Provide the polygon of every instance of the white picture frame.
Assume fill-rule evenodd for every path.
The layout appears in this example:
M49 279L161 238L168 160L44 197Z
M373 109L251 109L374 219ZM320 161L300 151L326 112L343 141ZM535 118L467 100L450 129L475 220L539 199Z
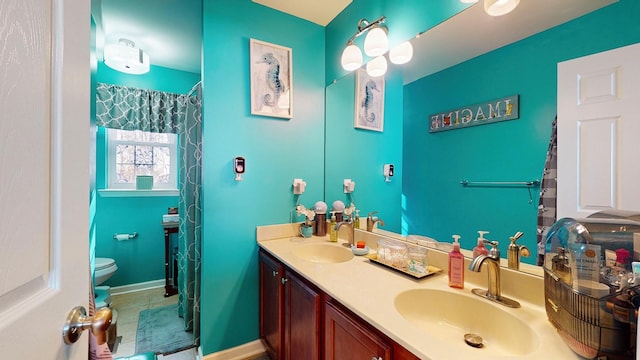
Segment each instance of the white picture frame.
M384 125L384 108L385 80L384 76L376 77L372 77L368 75L365 69L357 69L355 76L355 104L354 127L357 128L382 132Z
M250 77L251 114L255 115L285 118L289 119L293 117L292 49L282 46L250 38Z

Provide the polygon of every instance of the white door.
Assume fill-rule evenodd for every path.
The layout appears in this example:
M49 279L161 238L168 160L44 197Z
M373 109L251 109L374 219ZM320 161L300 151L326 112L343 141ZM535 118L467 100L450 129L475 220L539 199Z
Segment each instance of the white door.
M74 306L88 306L89 282L88 248L89 162L90 0L0 0L0 359L24 359L33 360L62 359L87 360L88 334L84 334L74 346L65 345L61 333L67 315Z
M640 43L560 63L558 69L558 184L557 217L585 217L599 210L616 209L640 211L640 113L637 109L640 104Z

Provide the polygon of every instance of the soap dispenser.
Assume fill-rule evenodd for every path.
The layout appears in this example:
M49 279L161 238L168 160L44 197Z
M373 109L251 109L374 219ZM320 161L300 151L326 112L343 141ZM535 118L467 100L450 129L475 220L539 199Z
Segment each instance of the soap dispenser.
M337 223L335 213L331 211L330 223L330 227L329 225L330 231L330 236L329 241L332 242L337 242L338 236L336 228Z
M464 257L460 251L459 235L453 235L454 242L453 244L453 248L449 254L449 263L448 270L449 282L449 286L453 288L464 289Z
M478 231L479 236L477 240L477 245L473 249L473 258L474 258L480 255L488 255L489 252L485 245L484 241L485 241L484 235L490 233L487 231Z

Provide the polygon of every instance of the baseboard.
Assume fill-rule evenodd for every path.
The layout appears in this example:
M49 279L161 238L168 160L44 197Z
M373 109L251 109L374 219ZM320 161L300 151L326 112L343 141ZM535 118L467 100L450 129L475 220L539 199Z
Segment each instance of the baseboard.
M111 296L115 295L146 290L163 287L165 286L165 279L156 280L126 285L114 287L111 287Z
M256 340L251 342L232 348L211 354L200 358L203 360L241 360L245 359L265 353L266 349L260 340Z

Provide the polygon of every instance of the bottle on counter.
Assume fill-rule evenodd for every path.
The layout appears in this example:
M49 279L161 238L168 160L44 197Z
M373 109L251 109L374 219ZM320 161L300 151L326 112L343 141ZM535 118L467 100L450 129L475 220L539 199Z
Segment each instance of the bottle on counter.
M359 210L355 210L354 224L354 228L356 229L360 229L360 223Z
M473 258L474 258L480 255L487 255L489 254L488 250L485 245L484 240L485 240L484 235L490 232L486 231L478 231L479 236L477 240L477 245L473 249Z
M448 274L449 278L449 286L453 288L464 289L464 255L460 252L459 235L453 235L454 242L453 244L453 248L449 254Z
M337 230L335 228L337 224L336 217L334 213L332 211L331 215L329 229L330 237L329 241L332 242L337 242L338 236Z

